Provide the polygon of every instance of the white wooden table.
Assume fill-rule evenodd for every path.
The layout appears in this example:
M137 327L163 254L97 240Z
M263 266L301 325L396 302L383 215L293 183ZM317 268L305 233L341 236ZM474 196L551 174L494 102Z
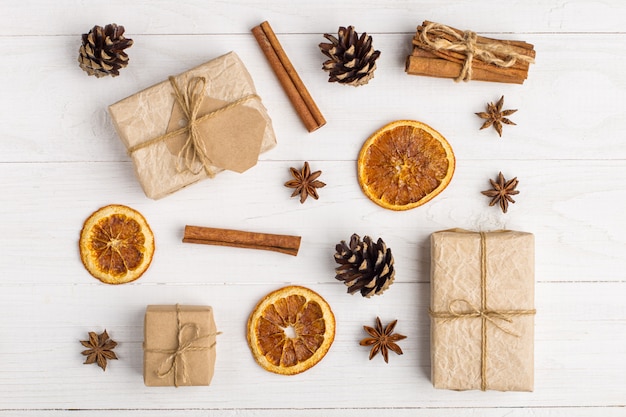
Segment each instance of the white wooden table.
M78 408L81 416L430 416L626 416L626 184L626 80L626 5L619 0L591 1L325 1L308 2L253 0L220 1L111 0L96 2L6 0L0 8L0 416L63 416ZM432 389L429 377L429 234L450 227L486 230L506 228L536 233L536 377L534 393L460 392ZM105 108L116 100L234 49L245 63L272 118L279 145L244 174L224 173L156 202L145 198L135 178L132 165L114 130ZM458 165L452 184L430 204L407 212L389 212L372 203L359 191L354 164L362 142L376 129L395 119L418 119L436 128L453 144ZM325 296L338 318L336 340L325 360L305 373L290 378L268 373L255 364L246 343L246 319L257 299L284 284L303 284ZM525 40L535 45L537 59L524 86L474 82L459 85L449 80L405 75L404 64L416 26L427 19L498 38ZM145 387L142 380L143 313L147 304L212 304L220 330L215 377L210 387L159 389ZM109 287L90 277L80 262L76 243L83 220L95 209L116 202L141 210L155 231L157 251L150 269L138 282ZM354 233L383 238L396 256L397 280L383 296L368 299L346 295L344 286L334 279L334 245ZM323 34L349 24L372 35L381 54L374 80L359 89L328 83L318 46ZM304 129L249 30L268 19L329 124L311 134ZM97 79L82 72L76 62L81 32L113 22L123 25L136 44L128 50L131 64L116 78ZM192 224L303 236L297 258L270 252L181 244L183 225ZM399 319L397 331L409 337L401 343L405 355L369 361L367 349L359 346L363 324L371 324L377 315L385 321ZM291 167L307 161L323 171L321 197L301 205L283 185ZM118 343L118 357L104 373L97 367L82 365L80 338L106 328ZM499 171L520 178L518 202L504 215L479 193ZM473 114L505 94L505 107L519 109L501 139L493 130L478 131L482 121Z

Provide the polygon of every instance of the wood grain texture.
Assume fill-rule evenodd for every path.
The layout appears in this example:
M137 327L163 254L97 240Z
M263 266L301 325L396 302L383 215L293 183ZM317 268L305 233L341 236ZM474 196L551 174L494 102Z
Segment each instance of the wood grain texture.
M392 409L366 409L362 408L320 409L285 409L273 408L261 410L239 410L235 409L221 410L178 410L174 409L162 410L142 410L138 409L126 410L80 410L81 416L90 417L119 417L131 415L137 417L252 417L290 417L296 415L302 417L317 417L321 415L329 417L340 417L354 415L365 417L378 417L383 412L387 415L392 415L398 417L446 417L450 416L469 417L533 417L545 415L552 417L624 417L624 407L568 407L556 408L550 407L536 408L532 407L518 408L475 408L471 409L455 408L434 408L424 407L405 409L400 408ZM44 414L35 410L16 410L4 411L0 410L0 416L21 417L30 417L40 415L52 417L74 416L78 413L74 410L46 410Z
M451 1L425 0L421 1L397 0L382 2L376 0L346 1L321 0L311 4L295 4L289 0L237 0L226 2L187 1L175 4L167 0L144 1L113 0L104 4L84 3L79 8L73 0L60 0L50 3L43 0L36 0L27 7L18 0L9 0L3 4L3 13L0 19L0 34L7 36L77 34L90 28L99 21L122 23L132 28L128 34L197 34L210 33L247 34L250 28L264 20L274 22L276 33L314 33L333 30L340 25L353 24L357 29L375 32L414 32L417 25L426 18L466 30L512 33L537 32L548 33L571 32L609 33L623 31L623 15L626 5L620 1L514 0L505 4L497 0L484 0L472 3Z
M217 1L117 0L98 2L6 0L0 13L0 126L0 417L7 417L80 416L240 416L244 417L323 416L596 417L626 416L626 186L626 124L624 67L626 63L625 3L618 0L543 1L363 0L301 2L254 0ZM451 227L485 230L509 228L536 234L536 377L534 393L460 392L433 389L429 377L429 234ZM243 59L273 120L279 146L262 155L257 166L242 174L226 172L156 202L145 198L106 111L109 104L233 49ZM416 119L433 126L451 142L457 158L456 173L449 187L429 204L407 212L388 212L366 199L356 181L356 157L363 141L377 129L395 119ZM265 372L254 362L245 340L247 316L260 297L288 283L304 285L324 295L338 318L336 340L324 361L302 375L287 378ZM523 86L475 82L456 84L449 80L406 75L403 68L417 26L424 18L499 39L519 39L534 44L538 55ZM146 304L202 303L213 306L219 331L215 377L210 387L158 389L144 387L142 380L142 322ZM155 233L157 250L151 267L139 281L123 286L107 286L92 278L81 265L77 243L83 220L97 208L111 203L127 204L143 213ZM368 299L346 294L346 287L334 279L334 245L354 233L383 238L395 256L397 279L384 295ZM328 34L349 23L373 36L374 46L382 52L373 81L359 89L328 83L317 44ZM304 129L249 30L266 19L329 123L312 134ZM129 49L130 63L117 78L96 79L81 72L76 61L81 35L95 24L122 23L136 43ZM181 243L186 223L303 237L298 255ZM368 361L367 349L357 344L377 315L384 321L398 319L397 331L409 337L401 342L405 355ZM300 204L283 185L290 177L289 168L305 161L323 172L320 199ZM79 340L104 328L120 344L105 374L95 366L83 366ZM520 194L505 216L480 193L499 172L518 177ZM494 130L478 131L482 121L473 114L504 94L506 108L519 108L500 140Z

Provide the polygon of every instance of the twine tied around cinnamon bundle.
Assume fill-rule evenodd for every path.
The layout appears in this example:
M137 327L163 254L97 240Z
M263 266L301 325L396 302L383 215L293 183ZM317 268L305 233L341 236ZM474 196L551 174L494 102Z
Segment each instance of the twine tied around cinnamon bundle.
M472 79L472 62L474 58L478 59L487 64L492 64L499 67L506 68L512 67L518 61L523 61L529 63L535 63L533 58L516 52L513 48L503 43L495 41L488 42L480 42L476 33L472 31L466 30L460 34L456 31L448 26L439 23L431 22L424 27L421 33L421 40L427 45L437 51L441 50L457 52L464 54L465 58L461 71L455 82L464 81L466 82ZM429 31L439 31L454 38L455 42L437 36L433 41L428 37ZM502 59L498 55L506 57Z
M177 156L176 166L177 172L190 171L194 176L204 170L209 177L216 175L211 168L212 164L201 137L198 131L199 124L228 110L252 99L259 99L258 95L250 94L199 117L198 113L206 93L207 85L207 77L192 77L188 82L185 89L181 90L174 77L170 75L168 79L173 89L176 102L180 107L187 121L186 126L133 146L128 149L128 154L132 155L136 151L186 133L187 137Z
M487 334L487 321L504 332L515 337L520 337L520 335L502 325L500 321L512 323L514 317L532 315L536 314L536 309L508 310L493 310L487 308L487 284L486 286L487 271L486 236L484 232L480 232L480 251L481 273L481 306L477 307L466 299L454 299L448 303L448 311L436 312L429 308L429 314L433 319L454 320L466 318L481 318L481 390L485 391L488 387L486 374L487 370L488 341ZM462 311L455 309L455 305L463 304L470 308Z
M207 346L194 345L197 341L221 334L221 332L216 332L200 335L199 326L195 323L188 323L182 324L180 316L180 305L176 303L177 335L177 347L174 349L143 349L147 352L167 354L157 369L156 374L158 378L165 378L172 374L174 375L174 386L179 387L178 380L179 373L181 374L181 381L184 385L189 377L187 370L187 359L185 354L189 352L202 351L208 351L214 348L216 344L216 341ZM191 329L191 335L186 337L187 329ZM179 372L179 366L181 371Z

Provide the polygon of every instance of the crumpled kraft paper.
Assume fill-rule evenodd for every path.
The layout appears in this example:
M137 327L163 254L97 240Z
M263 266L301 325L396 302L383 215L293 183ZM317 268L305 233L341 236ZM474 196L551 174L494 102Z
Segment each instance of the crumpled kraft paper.
M485 257L482 257L481 234L456 229L432 233L431 238L431 365L432 381L435 388L459 390L484 389L506 391L532 391L534 378L534 236L529 233L513 231L484 232ZM482 286L482 271L485 267L484 292ZM484 319L477 310L482 310L488 318ZM485 295L486 306L480 305Z
M196 182L227 169L237 172L242 172L256 164L259 154L272 148L277 144L270 117L256 93L252 78L239 58L233 51L174 77L175 81L183 91L194 77L205 77L207 81L206 91L198 114L198 118L245 97L252 97L238 105L216 114L198 125L199 133L210 160L206 170L181 170L181 150L187 134L178 135L133 151L131 155L137 176L145 193L149 198L158 199ZM127 148L131 150L147 142L185 126L187 122L174 96L172 84L166 80L109 106L109 112L118 135Z
M144 324L144 382L146 386L205 386L209 385L213 377L216 358L215 342L217 333L212 308L208 306L149 305L146 309Z

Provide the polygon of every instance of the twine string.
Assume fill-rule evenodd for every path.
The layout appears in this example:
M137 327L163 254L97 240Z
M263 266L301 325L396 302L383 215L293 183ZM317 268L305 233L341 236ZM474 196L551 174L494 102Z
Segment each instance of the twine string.
M448 305L447 311L441 312L430 312L430 316L438 319L451 320L465 318L480 318L489 322L502 331L516 337L520 337L520 335L502 324L501 322L513 323L513 317L534 314L536 310L497 310L481 309L466 299L453 299ZM461 310L461 304L467 308Z
M510 68L518 61L533 63L533 58L516 52L514 48L503 43L495 41L491 42L479 42L477 34L471 31L465 31L461 34L448 26L433 22L431 22L423 28L420 36L422 41L427 45L437 51L450 51L465 54L465 59L460 74L455 80L456 82L463 81L467 82L472 79L472 62L475 58L489 64L504 68ZM434 41L427 36L432 31L439 31L456 39L453 41L434 35ZM498 56L504 56L504 59Z
M178 379L180 374L182 383L185 384L189 377L187 369L187 358L185 354L188 352L201 351L207 351L213 349L217 343L215 342L207 346L199 346L193 344L201 340L221 334L221 332L214 332L200 336L199 327L196 323L188 323L182 324L180 314L180 305L176 303L177 333L177 347L174 349L146 349L147 352L167 354L157 369L156 374L158 378L165 378L173 374L175 387L179 386ZM185 330L190 330L189 336L185 336L188 332Z
M204 77L194 77L189 80L184 91L180 88L174 77L170 76L168 79L173 89L176 102L180 107L187 121L186 126L169 132L128 148L128 154L131 155L137 151L178 136L182 134L187 134L186 140L177 155L176 169L179 173L188 171L195 175L204 170L209 177L213 177L216 173L211 169L212 163L198 129L201 123L243 103L253 99L261 99L255 94L249 94L224 106L199 117L198 114L205 96L208 80Z
M207 167L210 161L203 143L199 140L197 115L206 90L206 79L203 77L197 77L193 78L188 82L186 90L182 92L175 81L170 75L169 80L174 90L174 97L180 106L187 121L188 135L187 139L183 146L179 151L176 165L178 173L184 170L181 166L181 160L185 162L185 168L194 174L198 174L201 169L194 169L194 165L200 162L201 167Z
M502 325L501 321L512 323L514 317L530 315L536 315L536 309L520 310L492 310L487 308L487 263L486 234L480 231L481 296L481 306L477 307L466 299L454 299L448 303L447 311L437 312L429 309L429 314L433 319L454 320L468 318L481 318L481 391L487 390L487 357L488 351L487 328L487 323L490 323L500 330L514 337L521 337L521 335L513 331ZM466 307L462 311L460 307Z

